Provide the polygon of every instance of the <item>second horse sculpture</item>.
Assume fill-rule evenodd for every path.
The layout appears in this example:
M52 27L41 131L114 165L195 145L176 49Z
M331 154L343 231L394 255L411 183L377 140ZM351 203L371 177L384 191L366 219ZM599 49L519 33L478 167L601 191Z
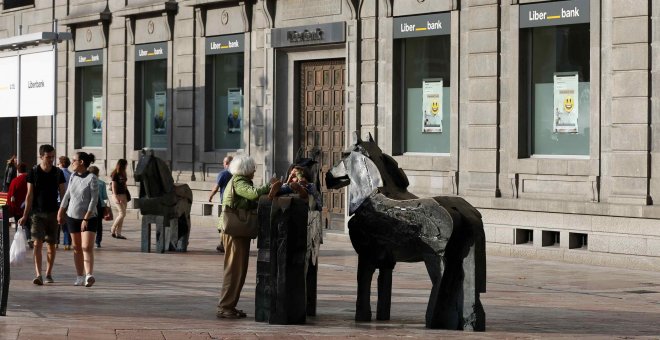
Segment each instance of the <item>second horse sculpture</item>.
M397 261L410 262L424 261L433 285L426 313L426 327L456 330L485 331L485 314L480 301L480 294L486 290L486 270L485 237L480 213L462 198L443 196L421 199L407 191L409 183L406 175L391 156L383 153L369 134L369 141L363 141L355 134L356 142L339 163L326 174L326 186L332 190L349 185L349 214L353 216L348 223L351 242L358 255L358 286L355 321L371 321L370 293L372 277L375 269L379 269L377 315L377 320L390 320L390 313L393 269Z

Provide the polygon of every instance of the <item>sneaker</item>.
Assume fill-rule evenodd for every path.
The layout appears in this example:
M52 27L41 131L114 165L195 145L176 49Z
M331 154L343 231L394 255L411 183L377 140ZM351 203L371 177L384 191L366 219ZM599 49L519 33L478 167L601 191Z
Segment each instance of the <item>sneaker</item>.
M54 283L54 281L51 275L47 275L46 278L46 283Z
M122 235L116 235L117 240L118 239L122 239L124 240L127 238Z
M113 233L110 235L114 238L117 238L117 235L114 233Z
M90 287L95 283L95 279L93 275L89 274L88 273L85 279L85 287Z
M85 277L83 276L77 276L77 277L74 283L74 286L82 286L85 282Z
M42 284L43 286L43 280L41 275L37 275L33 281L33 284L41 286Z
M97 243L96 246L96 248L101 248L101 247L100 243Z

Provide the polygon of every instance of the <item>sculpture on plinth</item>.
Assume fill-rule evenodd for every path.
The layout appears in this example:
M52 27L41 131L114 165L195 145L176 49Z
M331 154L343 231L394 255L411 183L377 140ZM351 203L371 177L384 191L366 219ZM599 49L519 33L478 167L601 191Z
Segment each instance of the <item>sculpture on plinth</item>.
M188 184L179 184L174 182L170 169L164 161L154 155L153 150L142 150L135 171L135 180L140 182L139 198L135 205L139 208L142 215L142 252L150 252L151 224L156 224L156 251L161 253L167 251L186 252L190 233L190 214L193 198L192 192Z
M353 216L348 223L351 242L358 255L357 281L358 285L355 321L371 321L370 293L372 277L376 269L379 269L377 315L377 320L390 320L392 281L392 272L396 262L417 262L424 261L433 285L426 313L426 327L456 330L485 331L485 314L480 301L480 294L486 290L486 270L485 237L480 213L466 201L459 197L440 196L431 198L419 198L406 190L409 183L406 175L391 156L383 153L369 134L369 141L363 141L355 133L354 144L337 165L326 173L326 186L332 190L349 185L349 214Z

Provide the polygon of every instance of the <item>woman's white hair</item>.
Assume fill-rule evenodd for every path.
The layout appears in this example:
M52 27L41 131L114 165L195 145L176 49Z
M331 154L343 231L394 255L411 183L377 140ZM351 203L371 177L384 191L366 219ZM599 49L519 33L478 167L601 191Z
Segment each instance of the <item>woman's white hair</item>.
M231 162L229 166L229 170L232 175L248 176L254 173L256 169L255 160L249 156L242 155L240 156L236 156Z

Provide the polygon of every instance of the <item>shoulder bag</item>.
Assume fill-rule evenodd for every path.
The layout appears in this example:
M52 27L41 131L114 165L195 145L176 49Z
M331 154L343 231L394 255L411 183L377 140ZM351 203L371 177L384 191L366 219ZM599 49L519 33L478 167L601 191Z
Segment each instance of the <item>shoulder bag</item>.
M243 209L227 206L229 205L222 205L222 217L224 228L224 233L234 237L241 237L255 239L258 235L258 220L257 209ZM231 182L230 194L232 198L231 201L234 202L235 191L233 179Z

